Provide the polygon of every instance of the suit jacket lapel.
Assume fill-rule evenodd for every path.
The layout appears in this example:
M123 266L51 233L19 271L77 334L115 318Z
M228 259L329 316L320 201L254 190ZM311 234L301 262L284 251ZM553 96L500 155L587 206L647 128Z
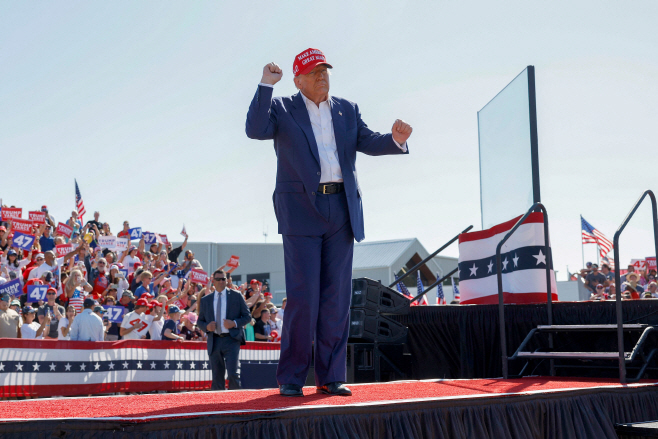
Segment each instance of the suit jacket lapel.
M346 171L345 162L345 140L346 136L345 119L342 113L342 105L334 98L330 96L330 102L332 115L332 119L337 150L339 157L341 168Z
M311 151L320 167L320 162L318 148L313 131L309 115L304 101L301 95L301 91L293 97L293 104L291 107L291 114L304 133L310 146Z

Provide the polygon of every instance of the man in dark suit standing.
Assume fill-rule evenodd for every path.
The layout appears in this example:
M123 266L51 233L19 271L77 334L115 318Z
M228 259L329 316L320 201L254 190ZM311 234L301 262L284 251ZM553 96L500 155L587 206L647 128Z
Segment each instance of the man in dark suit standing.
M225 390L225 372L228 370L229 390L240 389L240 377L238 371L238 359L241 345L245 344L245 339L243 327L251 321L251 315L241 293L226 287L226 273L222 270L215 270L212 281L215 292L207 294L201 299L198 327L208 334L207 348L209 354L212 372L212 383L211 390Z
M246 133L252 139L273 140L277 158L277 174L273 202L284 247L287 303L277 378L283 396L303 396L302 390L311 361L312 345L315 341L315 380L318 393L348 396L352 392L342 384L346 381L346 347L348 338L353 249L353 243L364 239L362 203L355 165L357 151L371 155L404 154L408 152L406 142L412 131L411 127L402 120L396 120L390 134L373 133L362 120L358 106L353 102L329 95L329 65L320 49L308 49L296 56L293 66L294 82L300 92L293 96L273 98L273 87L282 77L282 70L274 62L264 66L262 78L247 114Z

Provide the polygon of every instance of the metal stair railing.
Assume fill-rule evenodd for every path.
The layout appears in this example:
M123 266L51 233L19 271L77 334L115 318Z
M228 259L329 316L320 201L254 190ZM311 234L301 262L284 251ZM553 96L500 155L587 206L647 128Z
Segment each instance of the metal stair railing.
M504 244L524 222L530 214L540 209L543 213L544 233L544 243L546 258L547 305L548 309L548 325L552 325L552 307L551 280L550 271L552 264L552 256L550 250L548 227L548 217L546 209L542 203L538 202L533 204L527 212L519 220L498 244L496 250L496 263L499 303L499 318L502 359L503 378L508 379L508 363L509 359L507 353L503 289L502 274L501 249ZM553 348L553 343L552 334L549 334L549 348ZM553 374L552 359L551 361L551 374Z
M623 334L622 294L621 287L619 240L621 234L647 195L650 197L652 205L652 212L655 254L658 255L658 212L655 194L650 190L646 190L638 200L616 232L613 239L613 246L615 253L614 259L615 263L616 302L617 333L619 356L619 366L620 382L623 384L627 382Z

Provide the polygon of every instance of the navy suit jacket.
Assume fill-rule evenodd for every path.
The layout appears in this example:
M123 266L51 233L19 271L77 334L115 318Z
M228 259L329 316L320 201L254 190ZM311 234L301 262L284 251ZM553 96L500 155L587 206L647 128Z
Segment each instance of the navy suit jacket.
M226 302L226 320L235 320L238 326L229 329L230 336L237 340L242 344L245 344L244 326L250 322L252 317L241 293L237 291L229 289ZM197 324L200 329L207 333L207 324L213 321L220 325L219 319L215 317L214 298L216 291L201 298L200 306L201 308ZM214 337L210 334L208 334L207 348L209 353L212 353L212 349Z
M277 175L273 201L278 223L278 233L289 235L322 235L327 221L318 211L316 205L316 193L320 180L321 171L318 149L307 108L300 92L293 96L272 98L273 87L259 86L248 110L246 125L246 133L249 138L263 140L273 139L277 160ZM355 164L357 151L370 155L404 154L394 142L391 134L375 133L362 121L358 106L354 103L331 95L330 102L336 145L346 193L352 230L357 241L365 239L361 194Z

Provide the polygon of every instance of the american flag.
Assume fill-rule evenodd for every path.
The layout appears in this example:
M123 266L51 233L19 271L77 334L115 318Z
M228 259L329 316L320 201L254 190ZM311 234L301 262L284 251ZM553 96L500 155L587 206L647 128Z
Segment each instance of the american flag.
M446 303L443 288L442 283L439 283L437 287L437 304L440 305L445 305ZM438 272L437 274L437 278L440 279L441 277Z
M86 212L83 200L77 183L77 180L75 180L76 203L76 210L77 208L79 218L82 223L83 220L83 216Z
M594 243L599 246L600 256L602 258L606 256L610 251L613 247L613 243L598 230L593 226L589 223L581 216L582 242L584 244L590 243Z
M615 267L614 258L602 257L601 262L603 264L607 264L609 267L611 271L615 271Z
M451 277L451 281L453 290L454 299L458 301L460 301L460 293L457 285L455 284L454 279L455 278Z
M424 289L421 278L420 270L418 271L417 272L417 295L419 295L424 292ZM426 295L423 295L421 299L416 302L420 305L428 305L427 298L426 300Z
M404 295L409 299L413 299L413 297L410 293L406 287L403 282L398 282L396 285L398 292L399 292ZM398 280L398 278L397 274L394 274L396 281ZM414 302L413 306L417 302Z

